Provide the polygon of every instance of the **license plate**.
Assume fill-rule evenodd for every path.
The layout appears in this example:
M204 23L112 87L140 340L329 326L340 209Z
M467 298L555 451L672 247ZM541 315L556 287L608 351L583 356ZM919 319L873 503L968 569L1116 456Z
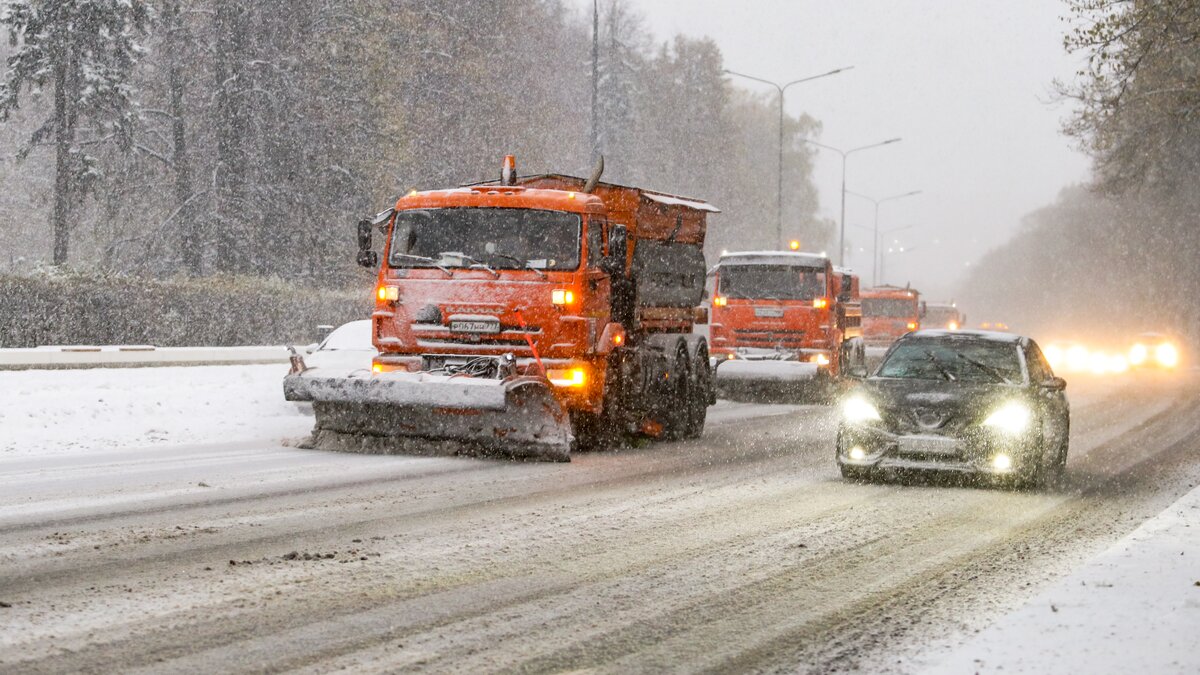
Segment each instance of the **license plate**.
M914 454L956 456L961 453L961 446L957 440L938 437L923 436L921 437L903 437L899 439L899 452L903 454Z
M455 332L482 333L496 334L500 332L500 326L498 321L469 321L452 321L450 324L450 331Z
M783 317L783 309L779 307L755 307L754 312L756 317L765 318L779 318Z

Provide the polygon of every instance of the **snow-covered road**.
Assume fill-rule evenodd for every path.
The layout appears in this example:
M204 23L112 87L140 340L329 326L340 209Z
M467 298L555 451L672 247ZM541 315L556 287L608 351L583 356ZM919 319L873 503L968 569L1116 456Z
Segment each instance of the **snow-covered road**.
M826 407L719 404L703 439L577 456L571 464L533 464L444 457L424 458L326 453L291 447L311 421L279 399L279 366L108 371L0 374L0 670L31 672L146 669L165 672L310 669L461 671L593 669L610 672L675 669L917 671L954 655L966 640L1171 504L1200 478L1200 408L1195 380L1072 388L1075 417L1069 488L1034 494L943 485L843 484L832 462L833 415Z

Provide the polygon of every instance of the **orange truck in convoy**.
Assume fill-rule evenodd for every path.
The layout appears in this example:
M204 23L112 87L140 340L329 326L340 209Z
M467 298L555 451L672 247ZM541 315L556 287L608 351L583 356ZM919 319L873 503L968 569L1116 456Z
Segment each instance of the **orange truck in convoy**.
M900 337L921 327L923 308L918 292L912 289L885 285L862 290L862 316L863 336L868 346L887 346Z
M954 331L962 329L966 326L966 316L957 307L956 303L943 303L927 302L924 306L925 313L920 322L922 328L944 329Z
M715 397L707 340L693 331L704 292L706 267L702 249L709 215L720 211L703 201L599 181L603 162L589 179L556 174L517 177L513 158L507 157L500 181L405 194L392 209L359 224L359 264L378 267L372 338L379 352L371 373L323 372L296 362L284 385L288 400L312 400L316 420L313 441L317 446L384 443L419 452L461 449L566 461L572 449L608 444L627 432L674 438L699 436ZM386 234L381 256L372 249L372 229Z
M736 394L738 389L764 389L805 390L809 381L821 385L850 372L864 363L857 277L847 270L834 267L826 256L799 252L763 251L724 254L711 273L715 279L709 333L716 365L717 383L722 393Z

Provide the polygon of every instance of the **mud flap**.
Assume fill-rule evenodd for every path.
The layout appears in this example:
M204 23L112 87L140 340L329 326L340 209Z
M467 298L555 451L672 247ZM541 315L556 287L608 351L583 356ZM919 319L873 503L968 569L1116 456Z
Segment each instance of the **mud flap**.
M324 449L375 453L495 455L516 458L569 462L572 436L568 415L555 398L548 382L542 378L521 376L500 380L400 372L369 375L310 369L284 378L285 399L293 401L312 401L316 421L311 445Z
M735 360L717 360L715 372L715 383L718 396L726 399L759 402L794 402L821 397L827 390L830 378L815 364L796 361L770 360Z

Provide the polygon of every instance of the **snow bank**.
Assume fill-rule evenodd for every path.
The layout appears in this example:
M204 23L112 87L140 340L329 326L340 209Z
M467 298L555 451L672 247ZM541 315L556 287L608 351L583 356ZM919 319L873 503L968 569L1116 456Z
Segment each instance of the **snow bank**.
M1196 647L1200 632L1200 488L1196 489L1065 579L978 635L928 673L1200 673L1200 651Z
M283 399L282 384L287 365L255 365L120 369L0 371L0 456L73 453L114 448L216 442L273 441L306 435L311 429L312 419Z

